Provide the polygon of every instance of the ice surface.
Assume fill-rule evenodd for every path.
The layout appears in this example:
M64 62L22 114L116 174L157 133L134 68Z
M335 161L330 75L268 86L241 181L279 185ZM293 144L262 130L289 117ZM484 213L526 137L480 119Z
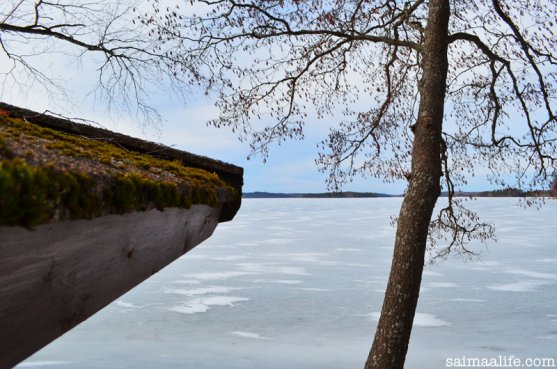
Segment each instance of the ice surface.
M415 327L440 327L450 325L450 323L441 319L437 318L436 316L432 314L420 313L416 312L413 325ZM380 317L380 312L373 312L367 315L373 320L378 321Z
M394 241L394 230L390 225L390 216L398 213L401 199L245 199L235 220L220 225L210 239L33 356L19 367L54 369L103 369L107 368L176 369L285 369L361 369L369 351L388 276ZM405 369L444 369L446 357L509 355L523 357L556 357L557 327L557 201L550 201L539 211L517 207L514 199L481 199L471 203L483 220L496 225L497 241L484 246L472 241L467 247L482 251L481 259L467 262L452 257L438 265L428 266L424 272L423 284Z

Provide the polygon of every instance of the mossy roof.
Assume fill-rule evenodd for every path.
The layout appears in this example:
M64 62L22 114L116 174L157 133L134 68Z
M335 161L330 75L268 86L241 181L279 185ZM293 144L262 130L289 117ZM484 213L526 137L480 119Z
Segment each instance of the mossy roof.
M0 106L0 226L20 226L31 228L43 223L74 219L92 218L109 214L120 214L156 208L162 210L167 207L189 208L193 204L204 204L212 206L221 206L227 202L239 202L241 188L235 188L223 180L214 172L188 166L179 160L170 160L126 149L111 139L85 137L45 127L17 117Z

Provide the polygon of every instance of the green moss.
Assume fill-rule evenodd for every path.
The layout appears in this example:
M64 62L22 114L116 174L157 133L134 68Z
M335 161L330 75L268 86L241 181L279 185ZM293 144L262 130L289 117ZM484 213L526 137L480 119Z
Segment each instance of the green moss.
M33 227L44 222L55 220L92 218L112 213L120 214L155 208L162 210L167 207L189 208L193 204L218 205L217 187L224 188L234 193L234 189L223 182L216 174L193 168L186 167L178 161L170 161L126 150L108 143L63 133L0 114L0 225ZM25 140L25 136L40 138L45 150L53 150L58 155L85 158L102 164L109 169L101 174L87 174L76 169L65 170L54 164L32 165L10 149L9 140ZM172 173L171 180L158 178L161 172Z
M14 136L23 134L51 141L46 144L46 148L60 151L69 156L87 157L103 163L110 164L117 167L114 163L120 162L125 165L132 165L155 172L163 170L173 173L178 177L187 180L199 180L206 183L208 182L221 187L228 187L225 183L221 181L217 174L198 169L186 167L179 161L171 161L154 157L149 155L129 151L107 142L77 136L61 132L26 122L18 119L6 117L0 114L0 122L5 130L10 134Z
M39 224L54 218L69 219L77 219L90 218L104 214L103 205L92 191L94 187L94 181L86 175L78 173L69 173L61 172L50 166L44 168L30 165L20 158L8 160L1 160L0 165L0 225L6 225L10 226L19 225L28 228L32 228Z
M189 191L180 189L176 183L162 181L162 183L147 179L136 173L129 173L131 174L119 175L113 180L112 185L104 189L103 200L107 205L111 212L121 214L137 210L144 210L154 207L161 210L167 207L176 207L189 208L192 202L188 200L189 196Z
M46 220L49 216L52 210L52 204L47 200L48 196L48 190L49 178L42 170L30 166L20 159L0 161L0 225L21 225L25 227L31 227Z
M4 139L0 135L0 155L5 156L7 155L7 150L8 150Z

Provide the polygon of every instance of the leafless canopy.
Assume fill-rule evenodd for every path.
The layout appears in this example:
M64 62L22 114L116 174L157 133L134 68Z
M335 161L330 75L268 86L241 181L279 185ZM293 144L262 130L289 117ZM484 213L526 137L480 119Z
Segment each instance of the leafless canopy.
M96 52L104 58L99 70L99 85L106 96L117 96L116 103L135 101L141 111L150 112L146 85L157 84L162 74L179 92L195 85L217 95L220 117L210 123L216 127L229 126L251 144L252 152L267 155L270 143L303 136L304 123L309 113L335 124L322 144L316 164L329 175L328 183L332 189L337 189L356 175L374 176L390 182L408 177L414 125L420 96L421 63L424 51L424 30L429 3L424 0L196 0L169 3L162 0L146 0L148 4L129 4L125 6L107 2L65 0L29 2L11 0L0 6L0 45L15 67L23 68L39 82L50 80L29 62L29 55L22 51L27 40L38 38L65 42L84 52ZM449 62L449 80L447 88L442 151L443 185L449 196L448 205L431 224L432 241L445 234L449 245L438 253L444 257L453 247L467 255L466 243L473 238L492 237L492 227L482 223L452 195L466 184L469 176L486 176L498 187L513 186L521 189L548 188L556 166L556 97L557 59L554 51L557 45L557 0L520 0L509 2L498 0L452 0L451 4Z
M169 67L178 61L170 52L162 53L158 47L160 43L158 37L137 21L137 8L140 4L134 1L56 0L51 1L5 0L0 3L0 56L9 67L2 70L1 83L3 90L18 89L23 94L34 89L42 89L49 93L55 102L67 104L74 97L60 78L52 72L51 64L59 63L56 69L61 70L68 64L80 65L86 74L73 77L87 82L88 74L98 78L93 91L110 109L140 114L141 118L151 122L158 119L158 114L150 102L153 87L166 86L179 93L187 91L187 85L179 75L174 75Z
M337 123L323 142L317 163L322 170L329 172L329 187L336 189L356 175L368 175L389 181L405 178L409 170L413 125L416 121L424 46L424 32L428 1L316 0L200 0L158 11L166 7L160 0L151 0L152 10L139 18L161 36L165 49L183 56L175 71L194 70L190 81L218 94L219 118L211 122L214 126L229 126L251 143L252 152L267 155L270 142L303 137L304 122L309 111L315 111L318 117ZM449 62L450 67L442 148L443 185L449 196L448 205L432 223L431 240L446 237L449 245L437 253L443 257L454 248L466 255L472 252L465 246L471 238L485 239L494 235L491 226L482 223L452 195L466 184L469 176L484 175L496 186L512 186L522 189L547 188L556 166L556 91L557 1L456 0L451 2Z

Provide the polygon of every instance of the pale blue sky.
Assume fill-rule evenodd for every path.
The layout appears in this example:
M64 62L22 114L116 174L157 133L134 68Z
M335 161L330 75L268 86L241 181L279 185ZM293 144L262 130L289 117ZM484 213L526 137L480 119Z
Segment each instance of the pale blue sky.
M39 88L23 88L22 92L17 86L5 86L0 95L0 101L41 112L48 110L70 117L77 117L89 119L99 123L105 128L140 138L161 143L182 150L228 162L245 168L244 191L291 192L326 192L325 174L319 172L314 162L318 152L317 144L326 137L329 127L335 125L342 118L328 117L322 120L308 119L304 141L289 141L280 145L273 145L266 163L259 157L255 157L250 160L246 159L250 151L248 143L239 141L236 135L226 128L217 129L206 125L207 121L218 114L212 98L194 92L188 98L187 106L177 101L164 91L153 91L153 105L158 108L164 120L160 127L146 126L139 121L129 116L106 112L103 103L87 95L95 86L95 69L84 62L81 66L71 65L62 61L58 56L45 56L42 61L48 73L76 96L76 103L67 103L62 99L51 99L46 91ZM379 192L398 195L404 191L405 183L384 183L378 179L356 177L353 182L346 185L343 191ZM0 72L5 72L11 64L2 55L0 59Z
M108 114L104 103L93 98L89 93L94 89L97 77L98 59L95 66L95 56L76 59L69 58L57 44L50 55L40 53L35 59L36 65L50 78L56 81L70 92L76 99L73 103L62 98L50 99L48 92L36 86L29 86L25 76L18 76L16 84L0 82L0 100L15 105L38 111L50 110L69 117L81 117L96 121L106 128L140 138L161 143L175 148L210 157L245 167L244 191L293 192L323 192L327 190L325 180L327 175L319 172L314 162L318 152L317 144L327 137L328 128L339 123L343 116L329 116L319 120L310 116L306 123L304 141L292 141L272 146L266 164L259 156L246 161L249 151L249 143L241 143L229 129L218 129L206 126L206 122L217 115L213 98L194 92L188 98L187 107L171 98L169 92L153 90L151 103L162 115L163 123L160 127L146 126L141 122L126 115ZM343 191L377 192L400 195L406 187L406 182L385 183L378 179L355 177L353 182L344 186ZM486 170L478 167L465 190L473 191L493 188L484 177ZM4 54L0 52L0 76L10 70L11 64ZM24 50L30 45L20 45Z
M226 128L207 127L206 122L218 113L214 105L214 100L201 94L192 93L187 106L173 99L163 91L153 91L153 105L159 109L164 121L160 127L147 126L128 116L121 116L105 112L102 102L96 102L90 97L84 97L94 86L94 70L83 67L70 69L66 66L58 68L52 63L52 74L64 80L64 85L84 99L80 103L56 105L45 92L38 89L31 89L27 94L11 89L5 89L0 97L4 102L38 111L51 110L69 117L81 117L93 120L101 124L105 128L140 138L161 143L182 150L228 162L245 168L244 191L291 192L327 192L325 183L326 175L319 172L314 162L318 152L317 144L326 137L329 127L335 125L341 117L327 117L321 120L308 118L305 132L307 137L302 141L289 141L280 145L272 145L266 164L260 156L247 160L249 149L248 143L239 142L235 134ZM355 177L353 181L343 187L343 191L375 192L393 194L402 194L406 186L406 182L385 183L378 179ZM492 188L480 174L468 184L467 190L476 190ZM7 62L0 58L0 70L5 70Z

